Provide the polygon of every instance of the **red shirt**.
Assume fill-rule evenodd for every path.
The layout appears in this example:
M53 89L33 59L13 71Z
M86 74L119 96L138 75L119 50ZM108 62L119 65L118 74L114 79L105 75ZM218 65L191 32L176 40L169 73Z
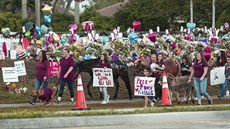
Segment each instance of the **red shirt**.
M35 67L36 71L35 74L35 78L39 80L43 80L44 77L48 77L49 62L48 61L42 62L43 61L38 61L36 64L36 69Z
M67 59L64 57L63 56L60 60L60 65L61 69L60 74L60 79L66 81L74 81L74 69L71 71L67 77L68 78L64 78L65 73L66 74L70 67L76 68L75 67L75 62L73 58L72 57L68 57Z
M203 62L202 62L194 64L193 68L194 66L194 77L201 78L204 72L204 68L209 66L208 65L205 61ZM204 76L207 77L207 74Z

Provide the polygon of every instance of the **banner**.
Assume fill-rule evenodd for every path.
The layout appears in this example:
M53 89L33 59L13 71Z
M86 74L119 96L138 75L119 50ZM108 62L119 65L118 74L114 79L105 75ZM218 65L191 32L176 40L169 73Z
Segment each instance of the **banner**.
M223 84L224 83L226 78L225 75L225 67L216 67L218 68L213 68L210 72L210 84L212 85L216 85Z
M49 77L56 76L57 76L59 72L60 64L59 62L49 62L49 68L48 73Z
M15 67L2 67L3 82L7 83L8 82L18 82L18 77Z
M113 69L107 68L93 68L93 86L96 87L114 87L113 75L112 70Z
M135 77L135 80L134 85L135 83L134 94L136 96L155 96L155 78L151 77Z
M27 75L25 65L24 60L20 61L15 61L14 64L16 71L18 76L22 76Z

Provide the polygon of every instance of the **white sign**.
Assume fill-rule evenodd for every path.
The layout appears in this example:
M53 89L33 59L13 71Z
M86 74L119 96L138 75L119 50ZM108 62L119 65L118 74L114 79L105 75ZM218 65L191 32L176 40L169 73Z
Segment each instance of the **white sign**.
M210 72L210 84L212 85L216 85L223 84L224 83L226 79L225 74L225 67L219 67L212 69Z
M14 67L2 67L3 82L18 82L18 76L16 71Z
M134 94L136 96L155 96L155 87L154 89L155 85L154 87L155 83L155 79L157 78L149 77L135 77L135 80L134 85L135 83Z
M16 58L16 50L10 50L10 56L12 60L15 60Z
M96 87L114 87L113 75L112 70L113 69L107 68L93 68L93 86Z
M21 61L15 61L14 64L15 68L17 72L18 77L19 76L23 76L27 74L26 71L25 64L23 60Z

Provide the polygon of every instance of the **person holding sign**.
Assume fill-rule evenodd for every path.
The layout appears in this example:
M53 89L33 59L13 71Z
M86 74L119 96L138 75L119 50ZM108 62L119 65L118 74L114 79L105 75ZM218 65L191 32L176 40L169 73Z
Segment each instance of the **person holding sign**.
M112 68L108 61L108 59L107 54L103 53L105 54L101 54L100 59L100 61L98 67L101 68ZM101 104L107 104L109 101L110 96L109 96L107 91L107 87L100 87L100 92L101 92L103 96L103 100Z
M230 78L230 55L228 55L227 58L227 64L225 64L225 75L226 79L224 83L222 85L221 83L220 91L220 95L218 95L219 99L221 99L222 100L225 95L225 94L228 89L229 82Z
M38 62L37 60L36 65L35 70L36 68L35 77L35 90L38 91L41 87L42 86L44 88L48 87L48 81L47 83L48 77L48 75L49 63L47 59L46 52L44 51L40 51L38 54ZM31 102L30 100L30 104L35 105L37 97L35 95L32 100Z
M143 97L145 98L145 105L144 108L147 108L148 102L150 102L152 108L154 106L154 102L152 102L152 100L149 100L153 98L147 96ZM150 68L145 68L143 69L144 75L145 77L151 77L153 75L150 73ZM149 99L149 98L151 98Z
M57 103L60 103L61 102L61 98L63 94L65 84L66 84L67 82L70 93L70 98L71 96L70 102L73 103L74 101L74 90L73 86L74 80L74 72L75 62L73 58L74 57L71 57L69 53L70 53L70 50L68 49L64 49L62 55L63 53L63 56L60 60L60 67L58 77L60 80L60 89L59 91Z
M204 95L208 100L209 104L212 104L212 100L210 96L209 95L206 90L207 84L207 79L208 65L203 56L203 53L201 52L197 52L196 55L195 61L193 66L192 69L188 82L189 83L190 83L193 76L195 91L196 91L196 95L198 100L198 105L201 105L201 95Z

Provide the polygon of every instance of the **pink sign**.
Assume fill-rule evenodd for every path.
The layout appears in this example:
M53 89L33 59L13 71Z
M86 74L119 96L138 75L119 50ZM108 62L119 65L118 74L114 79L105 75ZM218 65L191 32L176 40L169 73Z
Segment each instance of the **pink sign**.
M49 77L56 76L57 76L59 72L60 64L59 62L49 62Z

